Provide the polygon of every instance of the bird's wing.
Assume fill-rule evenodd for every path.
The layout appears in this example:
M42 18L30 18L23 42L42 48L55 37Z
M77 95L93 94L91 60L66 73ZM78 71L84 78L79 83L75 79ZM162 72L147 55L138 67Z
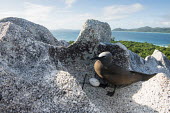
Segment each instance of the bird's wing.
M148 74L147 74L139 72L133 71L129 71L129 72L140 75L150 75Z
M127 70L124 68L114 64L113 64L108 68L109 72L117 74L119 74L119 75L123 73L129 73L128 70Z

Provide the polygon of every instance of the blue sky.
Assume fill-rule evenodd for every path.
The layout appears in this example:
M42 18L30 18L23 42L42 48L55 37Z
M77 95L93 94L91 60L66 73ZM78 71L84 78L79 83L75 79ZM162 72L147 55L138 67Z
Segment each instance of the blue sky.
M96 19L104 22L108 22L112 29L120 27L123 28L134 28L146 26L157 27L170 27L170 0L0 0L0 19L7 17L18 17L23 18L42 25L50 29L81 29L84 22L88 19Z

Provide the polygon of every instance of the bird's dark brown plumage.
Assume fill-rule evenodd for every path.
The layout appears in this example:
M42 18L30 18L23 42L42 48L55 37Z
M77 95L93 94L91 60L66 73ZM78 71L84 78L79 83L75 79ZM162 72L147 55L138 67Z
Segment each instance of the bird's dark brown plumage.
M100 54L99 57L95 57L94 59L98 59L97 60L94 65L95 72L96 72L98 76L104 79L110 83L117 86L122 85L124 86L129 85L136 82L141 81L145 81L151 78L156 75L156 73L154 74L146 74L138 72L126 70L126 69L116 65L113 63L112 62L112 56L110 52L104 52Z
M135 82L141 81L145 81L149 79L155 75L157 74L152 74L150 75L137 72L131 71L129 71L119 66L113 64L109 67L104 67L100 60L97 60L94 65L95 72L102 78L106 80L110 83L114 85L127 85L131 84Z

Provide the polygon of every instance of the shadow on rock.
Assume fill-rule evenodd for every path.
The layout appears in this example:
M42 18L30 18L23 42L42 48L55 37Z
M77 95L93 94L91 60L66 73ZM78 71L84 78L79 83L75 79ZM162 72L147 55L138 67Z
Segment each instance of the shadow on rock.
M107 93L107 91L113 91L113 88L109 87L106 88L94 87L89 84L89 79L96 76L95 75L93 68L93 66L89 62L89 64L79 67L73 64L74 65L66 65L68 66L68 70L67 70L72 76L76 78L76 79L82 87L84 80L85 75L86 77L86 78L83 90L90 100L100 111L101 112L109 113L126 112L130 113L143 112L147 112L152 113L157 112L157 111L145 105L142 105L138 103L133 99L133 95L137 93L142 87L142 82L138 82L128 86L116 89L116 91L113 97L110 97L106 95ZM79 63L82 64L83 64L83 62ZM141 96L140 98L142 98Z
M100 53L104 51L110 51L113 56L113 62L117 65L118 65L127 69L130 69L134 71L149 73L154 73L155 68L152 68L152 65L147 64L145 60L134 53L132 55L132 52L128 50L125 46L119 43L115 44L113 44L107 43L110 41L111 33L110 27L105 23L99 22L94 20L90 20L85 23L85 24L75 43L67 47L52 47L49 49L49 53L52 59L55 63L57 68L59 68L59 64L61 64L62 65L64 70L68 72L74 77L75 77L79 84L83 85L85 75L86 75L86 79L84 89L84 91L89 98L92 103L95 104L98 109L102 112L114 113L115 112L149 112L151 113L158 112L153 109L152 108L145 105L142 105L134 101L133 96L135 94L142 88L142 82L139 82L128 86L123 88L117 89L115 95L112 97L108 97L106 94L109 89L114 90L109 88L104 89L97 87L93 87L89 84L88 80L93 77L94 77L94 71L93 66L94 62L89 59L92 58ZM103 39L108 39L103 41L106 43L99 42ZM157 66L157 63L154 64Z

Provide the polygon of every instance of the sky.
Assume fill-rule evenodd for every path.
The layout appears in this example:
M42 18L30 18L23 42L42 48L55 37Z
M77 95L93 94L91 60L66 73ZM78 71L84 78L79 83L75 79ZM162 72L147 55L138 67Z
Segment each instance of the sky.
M118 28L136 28L145 26L156 27L170 27L170 0L0 0L0 19L8 17L17 17L26 19L33 22L44 26L51 30L60 29L81 29L84 22L88 19L93 19L108 23L111 27L111 29Z

